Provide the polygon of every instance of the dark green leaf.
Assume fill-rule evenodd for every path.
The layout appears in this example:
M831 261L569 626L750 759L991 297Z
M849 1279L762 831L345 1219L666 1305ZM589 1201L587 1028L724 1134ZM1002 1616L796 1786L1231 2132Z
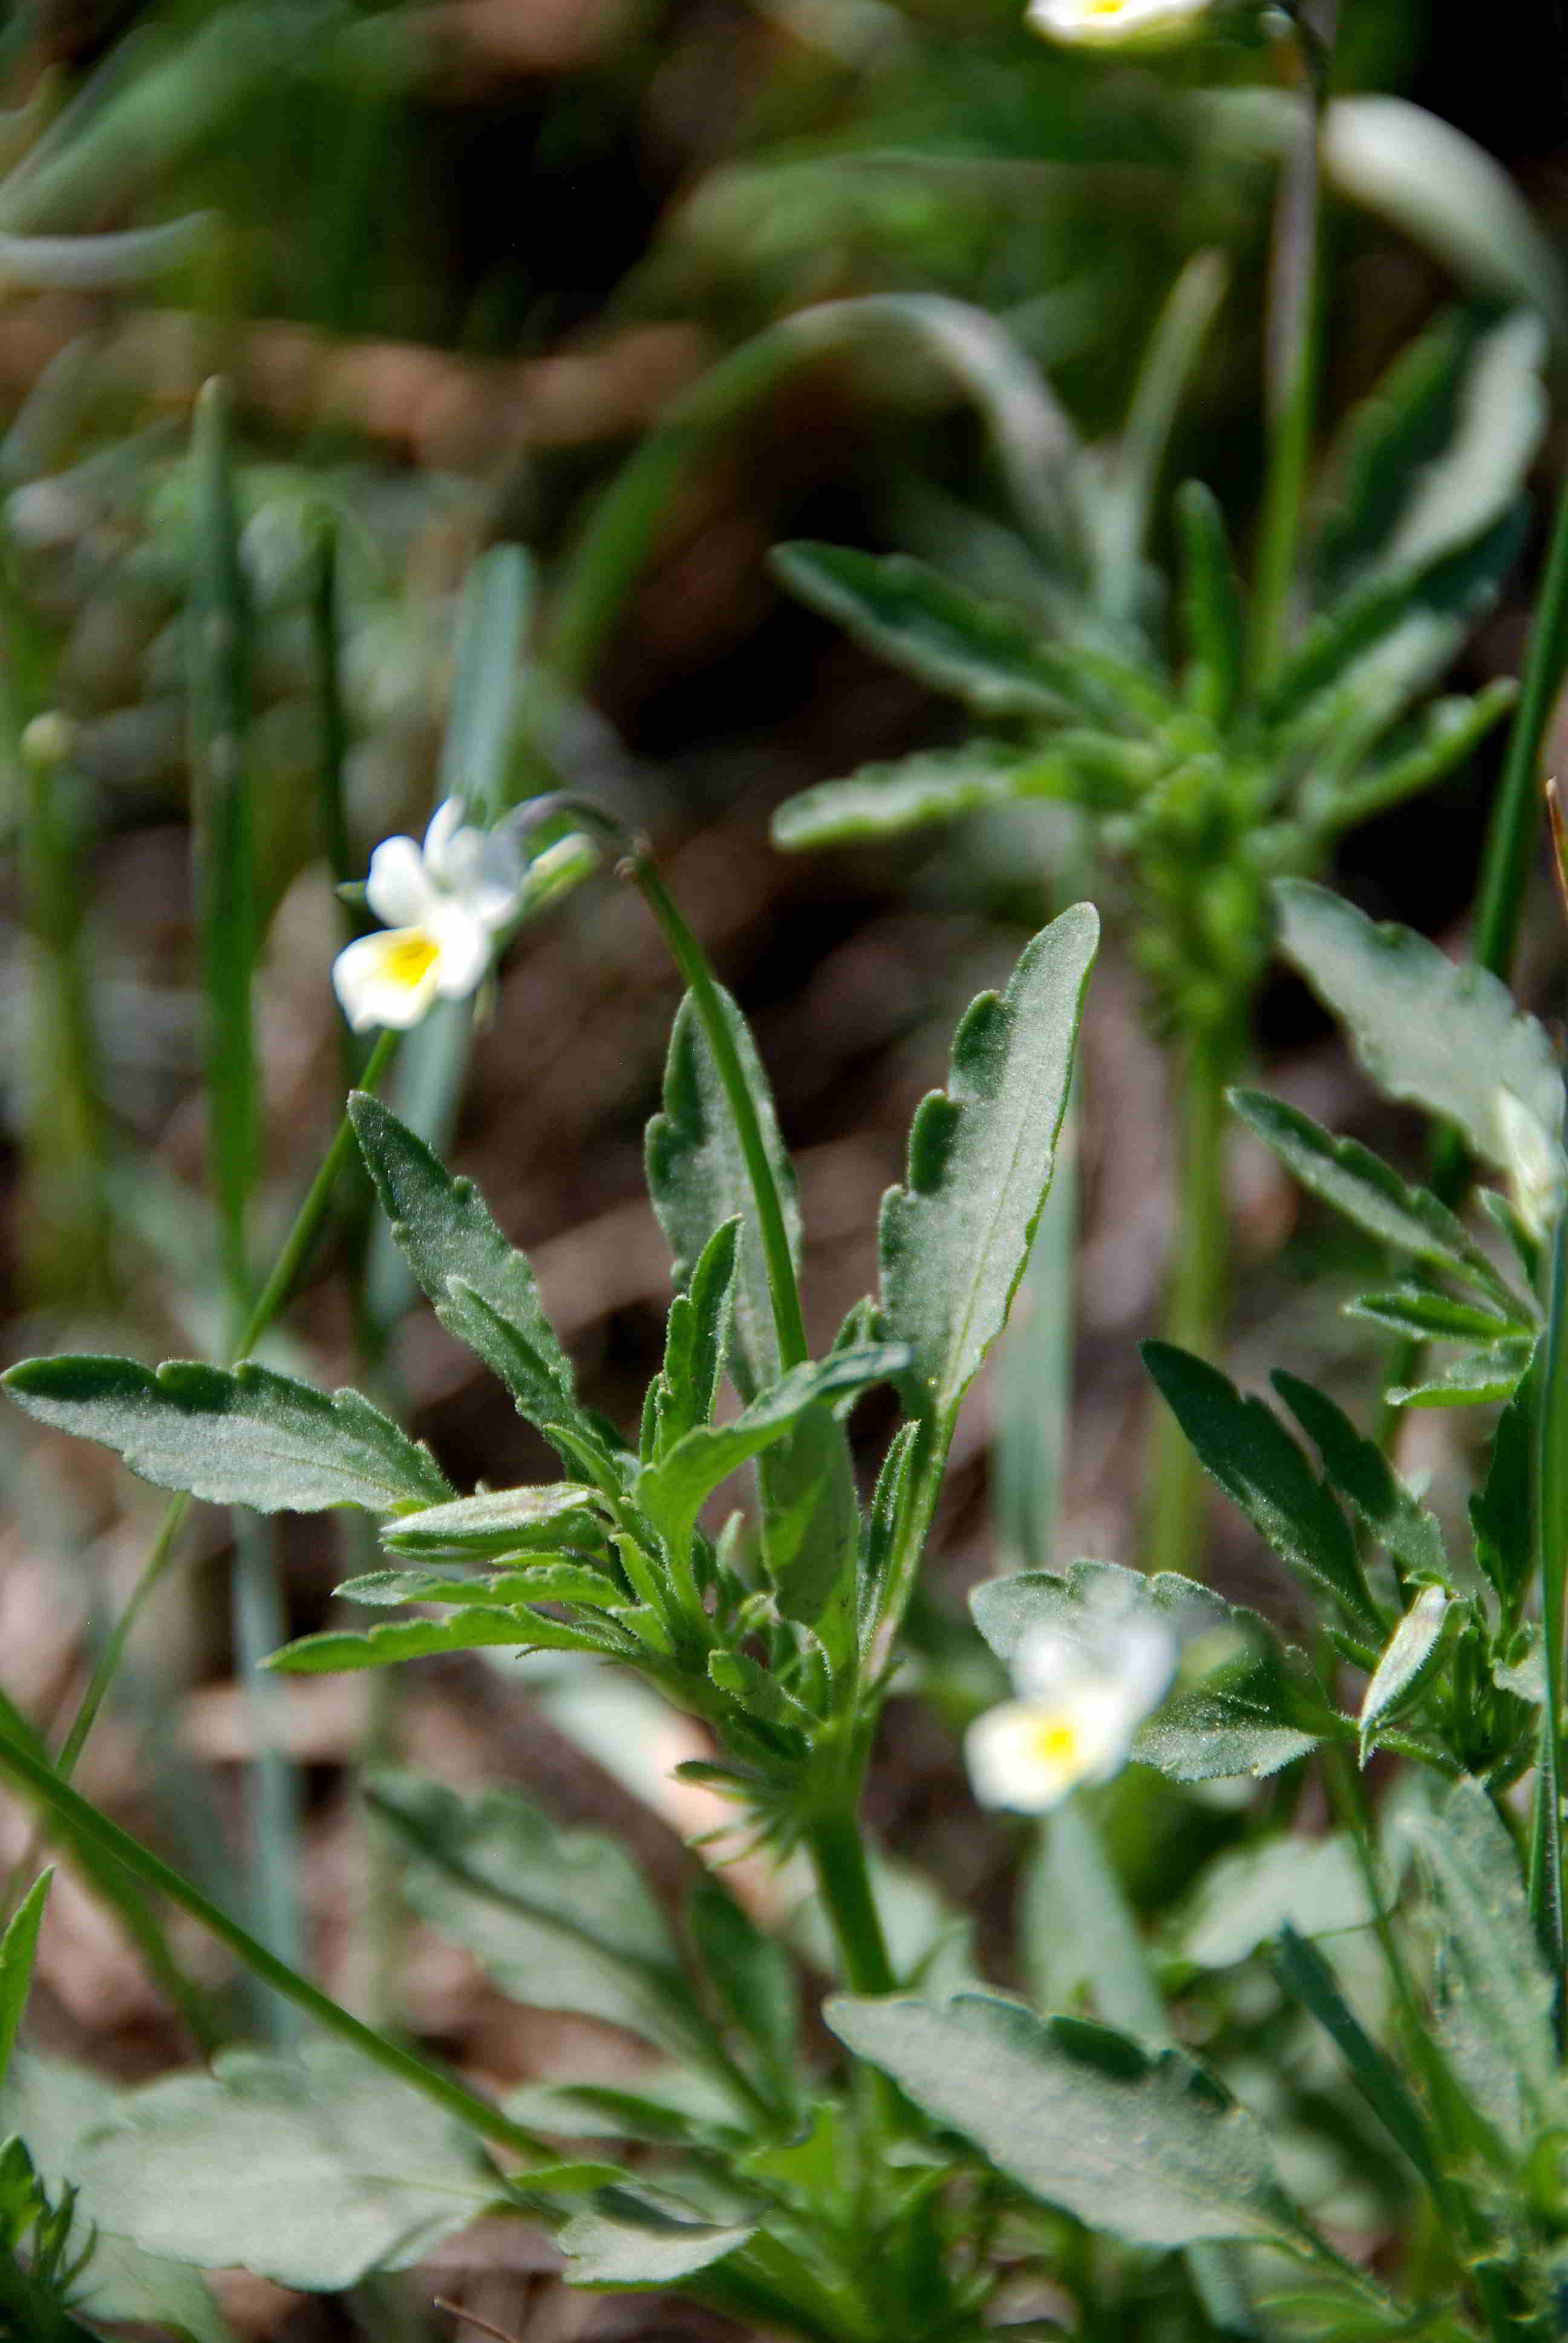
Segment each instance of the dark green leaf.
M451 1494L428 1453L352 1390L329 1395L251 1363L228 1371L195 1362L170 1362L153 1371L130 1359L65 1356L20 1362L2 1379L15 1399L38 1420L117 1450L132 1471L159 1485L217 1502L268 1512L351 1505L383 1513L407 1503L429 1504Z
M1419 1285L1396 1291L1362 1295L1345 1306L1348 1313L1422 1341L1462 1339L1488 1342L1524 1330L1520 1322L1473 1303L1460 1302L1442 1293Z
M381 1570L342 1583L334 1591L339 1598L368 1605L389 1606L406 1604L441 1604L503 1608L538 1603L569 1603L608 1607L624 1600L624 1592L609 1575L588 1566L543 1558L527 1566L459 1579L433 1569Z
M1492 1444L1490 1467L1483 1487L1470 1499L1470 1515L1474 1534L1476 1562L1511 1614L1517 1610L1533 1573L1532 1479L1532 1413L1528 1391L1522 1387L1498 1421Z
M1223 1373L1173 1345L1153 1342L1143 1345L1142 1358L1205 1468L1246 1514L1262 1537L1290 1566L1340 1604L1358 1624L1378 1626L1379 1615L1345 1519L1326 1486L1317 1479L1301 1449L1261 1399L1244 1399Z
M1412 1495L1375 1443L1362 1437L1337 1404L1316 1388L1282 1370L1271 1376L1274 1388L1318 1450L1329 1482L1347 1499L1366 1525L1407 1572L1447 1577L1447 1559L1441 1529L1433 1514Z
M1423 2115L1401 2077L1371 2039L1347 2004L1322 1954L1286 1922L1280 1934L1279 1967L1287 1986L1336 2044L1362 2097L1420 2175L1431 2184L1437 2177L1438 2162Z
M1002 1326L1021 1275L1054 1165L1056 1141L1066 1102L1083 994L1098 943L1099 921L1091 908L1081 904L1064 913L1027 947L1003 995L981 994L958 1028L949 1091L930 1093L917 1111L910 1135L908 1182L884 1198L880 1225L881 1298L890 1333L910 1342L940 1423L950 1424L964 1393Z
M1240 689L1244 655L1244 622L1241 591L1223 516L1217 499L1202 482L1185 482L1175 500L1183 555L1181 608L1191 666L1186 689L1192 706L1218 729L1229 723Z
M51 1868L41 1875L15 1911L0 1939L0 2090L4 2087L30 1987L40 1927L54 1874Z
M1041 2020L1020 2004L973 1992L942 2002L906 1996L870 2000L837 1997L825 2009L829 2023L853 2051L886 2070L930 2117L972 2138L997 2167L1032 2193L1131 2244L1170 2247L1208 2239L1243 2238L1299 2251L1304 2227L1280 2187L1263 2129L1177 2051L1151 2056L1121 2035L1070 2019Z

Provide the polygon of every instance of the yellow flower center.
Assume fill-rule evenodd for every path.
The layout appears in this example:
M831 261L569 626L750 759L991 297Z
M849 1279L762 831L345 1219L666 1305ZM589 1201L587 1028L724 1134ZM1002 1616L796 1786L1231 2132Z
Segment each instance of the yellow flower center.
M1050 1766L1070 1766L1080 1755L1079 1735L1075 1726L1067 1720L1054 1719L1038 1724L1030 1733L1030 1754L1039 1764Z
M1110 16L1121 14L1124 4L1124 0L1089 0L1089 15L1093 15Z
M393 983L411 990L417 987L438 958L438 947L428 936L419 933L406 937L388 948L384 964L386 976Z

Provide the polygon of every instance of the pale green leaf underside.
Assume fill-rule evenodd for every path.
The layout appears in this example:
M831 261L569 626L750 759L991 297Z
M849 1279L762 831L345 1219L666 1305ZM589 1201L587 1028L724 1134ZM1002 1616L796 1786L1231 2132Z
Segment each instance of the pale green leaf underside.
M897 761L866 766L842 779L818 784L789 799L774 816L771 837L780 850L795 851L879 840L929 824L1030 798L1075 796L1079 776L1066 757L1002 743L976 742L951 749L920 751Z
M94 2218L155 2254L211 2269L238 2266L302 2290L336 2292L376 2270L407 2267L496 2202L502 2193L494 2168L456 2125L348 2048L328 2044L287 2058L250 2052L225 2052L211 2075L180 2073L123 2099L114 2120L76 2154L77 2172Z
M607 2190L599 2207L573 2217L558 2239L568 2258L568 2276L573 2286L596 2289L657 2290L679 2285L743 2247L756 2233L756 2224L711 2225L691 2212L678 2212L641 2194Z
M395 1552L413 1557L505 1555L525 1549L571 1544L585 1535L602 1536L602 1525L589 1510L595 1493L582 1485L564 1482L483 1493L446 1502L399 1516L384 1533L384 1543Z
M880 1223L881 1299L890 1334L910 1342L940 1417L949 1421L1006 1319L1051 1176L1056 1141L1068 1094L1079 1017L1099 938L1099 919L1088 904L1066 911L1027 947L1004 993L980 995L966 1014L956 1035L949 1091L930 1094L919 1108L910 1134L908 1184L886 1194Z
M369 1798L375 1812L393 1829L407 1864L403 1885L411 1904L430 1925L472 1951L503 1990L528 2006L572 2011L621 2026L677 2054L690 2049L693 2031L707 2025L693 2006L664 1916L631 1862L614 1840L595 1832L562 1829L513 1792L494 1792L469 1798L413 1775L387 1774L370 1777Z
M1247 2112L1225 2101L1179 2052L1151 2058L1122 2036L1065 2019L1041 2019L1019 2004L981 1992L942 2002L906 1995L876 2001L839 1997L827 2006L828 2021L853 2051L881 2067L928 2113L971 2138L1000 2170L1045 2200L1133 2245L1167 2248L1217 2239L1246 2239L1292 2249L1302 2244L1302 2226L1278 2184L1264 2132Z
M4 1376L5 1386L27 1412L48 1424L115 1449L132 1471L160 1486L215 1502L267 1512L351 1505L383 1513L401 1505L438 1503L452 1493L428 1452L352 1390L328 1394L251 1363L231 1371L195 1362L170 1362L154 1371L128 1358L67 1356L23 1362Z
M491 1608L482 1604L466 1605L447 1619L419 1618L377 1625L364 1632L323 1631L302 1638L269 1656L265 1664L276 1672L301 1674L349 1673L482 1648L585 1650L615 1653L620 1646L527 1609Z
M1521 1013L1501 980L1475 964L1460 965L1408 928L1374 924L1342 898L1305 880L1277 881L1281 947L1345 1026L1369 1074L1389 1096L1417 1104L1455 1124L1476 1156L1503 1172L1512 1168L1505 1096L1532 1117L1555 1152L1563 1119L1563 1081L1550 1042L1537 1021Z

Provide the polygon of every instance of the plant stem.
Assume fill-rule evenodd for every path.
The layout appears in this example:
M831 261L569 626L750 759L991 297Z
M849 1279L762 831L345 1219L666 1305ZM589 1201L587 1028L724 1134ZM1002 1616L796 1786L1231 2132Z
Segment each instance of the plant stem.
M1302 71L1302 121L1286 165L1278 204L1271 274L1267 357L1268 453L1252 608L1251 668L1253 690L1264 690L1274 679L1287 647L1316 411L1320 347L1318 311L1321 201L1319 149L1332 24L1318 37L1298 35ZM1332 17L1332 0L1322 11Z
M1166 1293L1165 1339L1205 1359L1211 1359L1221 1340L1228 1281L1229 1223L1226 1188L1227 1088L1239 1051L1228 1034L1211 1031L1191 1035L1178 1064L1181 1154L1173 1259ZM1157 1419L1146 1523L1146 1568L1196 1576L1202 1525L1204 1483L1195 1453L1169 1410L1161 1407Z
M530 2158L556 2161L553 2149L474 2093L367 2026L307 1981L216 1906L190 1882L65 1785L49 1766L0 1734L0 1765L73 1834L90 1841L147 1886L178 1906L234 1951L256 1976L383 2069L409 2085L478 2136Z
M841 1955L846 1982L854 1993L874 1996L891 1994L897 1985L870 1884L862 1837L850 1803L824 1815L811 1827L808 1841L821 1898Z
M627 869L652 910L690 993L710 1049L744 1157L757 1210L759 1227L767 1266L782 1372L807 1361L809 1353L792 1252L781 1202L760 1124L714 972L702 948L688 928L647 849L639 846L628 859Z

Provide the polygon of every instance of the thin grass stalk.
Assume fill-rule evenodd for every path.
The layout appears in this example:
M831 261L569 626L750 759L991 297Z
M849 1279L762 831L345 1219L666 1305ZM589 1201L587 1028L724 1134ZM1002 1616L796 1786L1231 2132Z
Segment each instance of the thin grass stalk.
M1326 99L1337 0L1302 0L1297 35L1302 85L1302 122L1286 161L1276 216L1267 327L1267 460L1252 606L1251 666L1253 689L1266 689L1287 649L1299 566L1307 482L1316 418L1320 365L1321 128Z
M72 1835L90 1842L146 1887L186 1912L216 1938L228 1946L260 1981L384 2070L412 2087L477 2136L535 2161L555 2162L554 2152L546 2143L457 2082L357 2020L209 1900L196 1886L64 1783L47 1764L0 1732L0 1767Z
M193 1501L183 1493L171 1498L144 1567L122 1613L99 1654L53 1769L68 1785L123 1660L136 1622L177 1552L178 1534ZM236 1366L250 1356L292 1294L326 1219L335 1186L356 1145L353 1124L345 1114L228 1363ZM400 1035L388 1031L380 1036L363 1074L361 1088L374 1092L394 1055ZM38 1865L35 1838L10 1875L5 1899L6 1911L13 1907L21 1876L30 1876Z
M206 997L210 1174L218 1214L232 1340L237 1341L253 1302L249 1228L261 1121L251 992L259 944L252 806L247 759L253 616L240 550L235 488L232 396L226 384L211 380L197 397L193 441L196 527L192 602L191 716L203 970ZM245 1779L255 1907L262 1933L280 1951L297 1959L303 1941L301 1827L297 1785L280 1741L282 1705L275 1687L262 1684L261 1663L286 1634L274 1527L236 1513L230 1597L235 1655L250 1730L252 1760Z

